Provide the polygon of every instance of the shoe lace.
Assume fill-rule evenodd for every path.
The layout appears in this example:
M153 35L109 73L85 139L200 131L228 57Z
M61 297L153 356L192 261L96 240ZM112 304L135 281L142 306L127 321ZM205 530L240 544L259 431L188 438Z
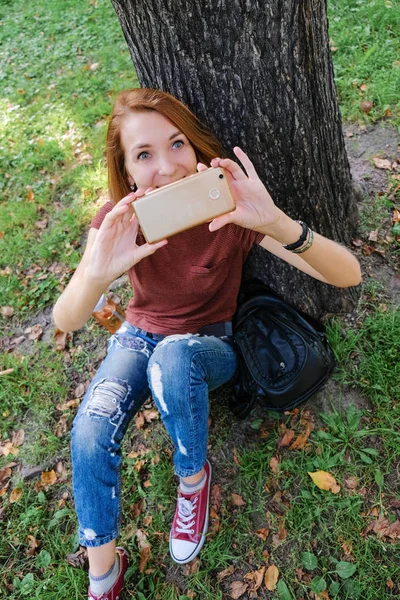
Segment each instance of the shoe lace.
M195 518L196 514L195 509L197 505L198 497L197 495L193 501L183 497L178 497L178 511L177 524L176 531L180 533L193 534L195 530L191 527L195 524Z

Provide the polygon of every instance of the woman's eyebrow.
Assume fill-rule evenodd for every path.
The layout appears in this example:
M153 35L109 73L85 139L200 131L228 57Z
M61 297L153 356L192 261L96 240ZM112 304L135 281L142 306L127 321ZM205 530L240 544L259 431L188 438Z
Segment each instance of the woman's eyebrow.
M148 143L142 143L135 145L132 150L136 150L146 148L151 148L152 146L152 144ZM175 132L169 136L168 141L170 141L174 138L183 134L179 131L177 131Z

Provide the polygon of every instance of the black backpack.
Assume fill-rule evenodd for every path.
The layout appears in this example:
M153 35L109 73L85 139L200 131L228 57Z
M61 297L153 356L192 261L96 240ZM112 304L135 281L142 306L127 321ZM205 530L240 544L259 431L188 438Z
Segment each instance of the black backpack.
M295 309L281 299L259 280L252 280L242 284L238 300L238 308L233 321L233 333L235 346L239 357L239 367L234 381L233 394L230 401L230 408L239 418L245 418L257 404L269 410L278 411L290 410L303 402L320 389L326 382L334 366L334 357L325 335L322 325L309 316Z

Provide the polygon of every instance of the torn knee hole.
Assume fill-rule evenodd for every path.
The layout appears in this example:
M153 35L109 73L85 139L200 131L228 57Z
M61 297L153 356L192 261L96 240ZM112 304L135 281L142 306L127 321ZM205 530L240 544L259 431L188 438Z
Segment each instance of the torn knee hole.
M105 418L111 418L119 412L121 403L123 403L128 395L129 389L127 382L120 380L105 379L101 381L93 388L90 399L86 406L85 412L90 415L93 416Z

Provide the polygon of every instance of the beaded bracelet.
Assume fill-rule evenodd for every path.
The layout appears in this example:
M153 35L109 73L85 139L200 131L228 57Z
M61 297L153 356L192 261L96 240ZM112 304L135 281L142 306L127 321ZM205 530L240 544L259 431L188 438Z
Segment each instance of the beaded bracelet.
M299 238L296 242L289 244L282 244L283 248L284 248L289 251L294 251L303 246L306 241L308 237L309 229L307 225L307 224L302 221L297 220L296 222L300 224L302 228L302 232Z

